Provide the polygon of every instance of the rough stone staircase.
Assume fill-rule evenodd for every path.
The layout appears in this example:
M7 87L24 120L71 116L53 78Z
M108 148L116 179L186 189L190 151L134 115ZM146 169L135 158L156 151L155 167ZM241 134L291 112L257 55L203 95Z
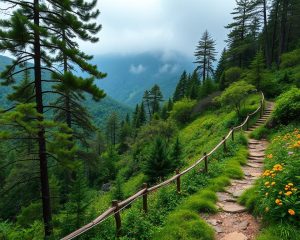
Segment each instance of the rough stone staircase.
M263 163L265 156L265 150L267 146L267 140L259 140L249 139L248 142L249 155L247 164L243 167L244 175L244 179L240 180L232 180L230 186L223 192L218 192L218 206L220 211L215 215L202 216L208 223L212 225L216 232L216 240L254 240L259 231L259 223L252 215L246 212L246 208L237 203L237 199L244 191L252 186L257 178L261 176L263 169ZM266 123L272 112L274 104L270 102L267 102L265 111L263 115L246 133L248 134L260 126Z

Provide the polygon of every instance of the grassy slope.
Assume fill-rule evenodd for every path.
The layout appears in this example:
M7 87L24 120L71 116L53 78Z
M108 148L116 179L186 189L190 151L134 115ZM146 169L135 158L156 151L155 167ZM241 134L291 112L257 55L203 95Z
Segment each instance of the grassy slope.
M190 230L194 229L195 226L201 230L207 229L207 237L212 236L212 231L208 229L205 223L200 218L195 219L195 213L197 213L202 209L206 211L215 211L214 201L215 197L214 191L222 188L229 183L229 177L239 178L243 176L239 168L240 160L245 159L247 152L241 143L245 143L240 136L240 143L229 144L230 151L225 155L220 151L210 159L211 162L208 174L199 173L198 170L192 172L182 178L182 194L178 195L175 190L175 186L172 185L149 196L149 208L150 213L146 216L140 213L141 205L140 199L137 203L132 205L131 209L127 210L122 213L122 218L124 225L123 231L129 239L136 239L132 237L138 233L141 236L137 239L150 239L160 227L174 220L172 211L179 205L184 204L185 208L182 218L186 218L186 214L191 217ZM181 143L183 147L183 157L185 166L188 166L201 157L205 151L211 150L222 138L228 131L230 127L238 122L234 112L227 109L220 110L208 111L180 130L179 134ZM97 197L91 206L89 211L92 219L109 207L112 199L111 193L106 193ZM110 239L114 232L114 223L112 218L95 229L86 234L86 238L96 236L100 239ZM127 196L137 191L144 181L144 177L141 172L124 183L122 187ZM249 112L257 108L260 96L256 95L248 98L245 105ZM212 198L212 202L200 200L204 194L204 199ZM161 237L155 235L154 239L165 239L165 236ZM202 187L207 187L205 191L198 191ZM182 229L188 229L188 226L183 226ZM237 154L240 158L232 157ZM165 218L169 213L171 213L169 217ZM177 210L173 213L176 215ZM185 239L193 239L191 238L182 238ZM240 151L236 152L237 148ZM177 221L174 221L175 226ZM184 231L183 235L187 234ZM172 238L177 240L177 237ZM227 170L225 171L225 164Z

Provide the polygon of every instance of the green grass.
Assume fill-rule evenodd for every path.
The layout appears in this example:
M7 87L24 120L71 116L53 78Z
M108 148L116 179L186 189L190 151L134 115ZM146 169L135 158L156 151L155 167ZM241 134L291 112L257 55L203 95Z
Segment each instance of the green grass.
M191 212L187 210L180 210L173 213L168 216L167 223L161 231L154 234L153 239L174 240L213 240L214 238L214 230L203 220L195 213Z

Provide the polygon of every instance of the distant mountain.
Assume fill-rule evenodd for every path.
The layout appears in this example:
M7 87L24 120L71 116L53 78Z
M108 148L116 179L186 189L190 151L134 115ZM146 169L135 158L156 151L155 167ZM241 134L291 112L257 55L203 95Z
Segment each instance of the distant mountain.
M85 104L87 108L94 118L94 120L97 124L102 125L104 124L107 117L110 113L114 111L117 112L122 119L125 118L126 114L132 112L132 109L124 104L121 103L115 100L109 96L108 96L98 102L93 101L90 97L87 97L86 103ZM4 109L10 106L11 104L7 101L6 97L10 90L10 87L0 86L0 108ZM5 69L5 66L9 64L12 60L10 58L3 56L0 55L0 72Z
M94 61L98 66L101 71L108 73L108 77L100 81L99 82L99 86L115 99L121 102L133 107L135 104L140 102L144 91L150 88L155 84L158 84L161 88L165 99L168 99L173 93L180 76L183 70L192 71L194 67L191 59L188 59L187 57L175 52L172 52L167 55L162 53L147 53L135 55L109 55L95 56Z

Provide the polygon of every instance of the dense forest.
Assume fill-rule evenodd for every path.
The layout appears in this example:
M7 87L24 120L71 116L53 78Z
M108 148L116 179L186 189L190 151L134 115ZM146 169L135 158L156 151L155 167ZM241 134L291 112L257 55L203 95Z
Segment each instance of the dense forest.
M133 111L110 100L102 104L107 94L98 87L107 75L91 63L93 57L80 50L79 40L95 45L99 40L97 36L102 26L97 21L100 11L97 7L97 0L33 0L27 1L1 0L11 14L0 19L0 52L12 57L14 61L1 61L0 113L0 239L6 240L29 239L60 239L93 220L111 206L112 200L123 200L135 193L146 183L151 187L190 165L215 146L230 129L240 123L260 105L262 91L267 99L275 103L275 109L267 123L251 133L254 139L266 138L270 142L264 176L256 182L255 186L242 195L239 200L254 215L262 219L262 230L256 239L299 239L300 201L299 155L300 140L300 0L237 0L232 13L232 22L225 26L228 31L225 49L220 53L216 53L216 41L208 30L203 29L203 35L195 47L193 72L184 71L177 79L178 83L172 97L166 99L157 83L146 91ZM219 152L213 156L208 173L196 170L182 177L182 191L178 195L172 185L154 192L149 198L149 213L141 211L141 202L135 203L122 210L122 230L116 234L113 217L84 233L77 239L184 239L214 239L214 231L198 214L217 212L216 193L229 184L231 178L244 178L240 168L247 156L247 140L242 132L236 134L234 142L227 143L228 152ZM271 181L273 189L266 192L264 187L269 187ZM84 76L78 74L74 69L80 69ZM282 170L282 174L271 175Z

